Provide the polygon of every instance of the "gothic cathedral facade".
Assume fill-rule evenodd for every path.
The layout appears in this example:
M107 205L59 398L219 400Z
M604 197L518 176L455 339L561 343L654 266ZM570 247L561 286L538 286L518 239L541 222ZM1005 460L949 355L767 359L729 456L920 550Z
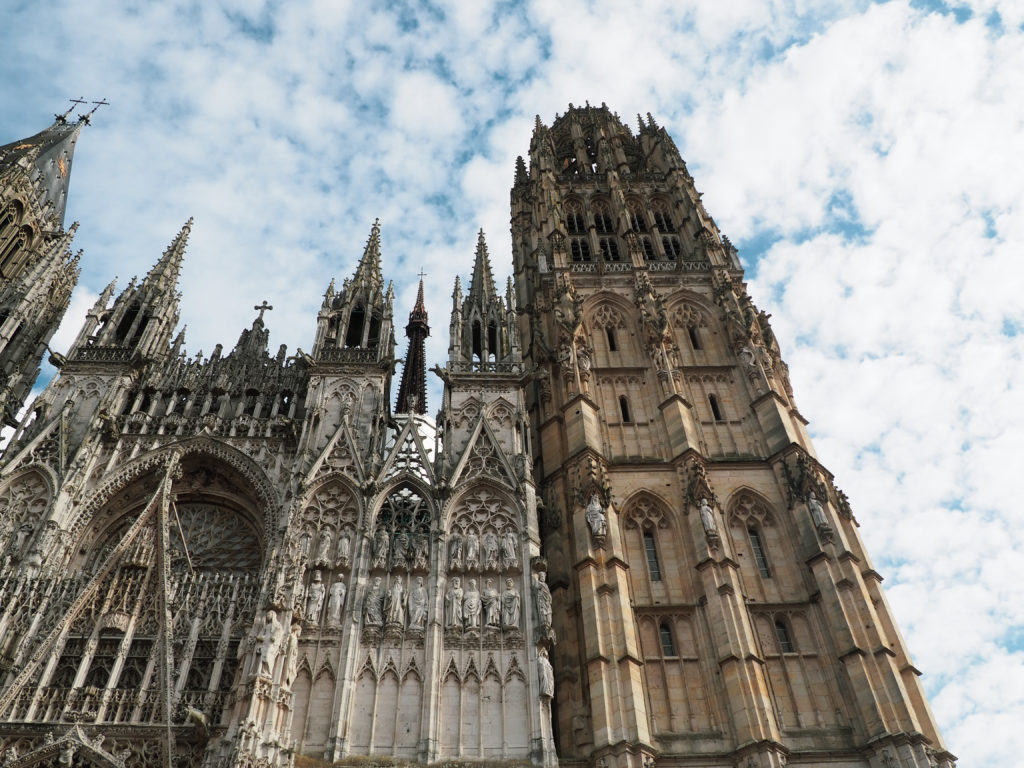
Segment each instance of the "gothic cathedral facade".
M844 496L814 453L768 318L747 296L738 254L708 215L672 139L649 117L632 132L607 107L572 107L547 127L537 120L527 161L518 159L511 199L512 277L499 293L482 231L467 291L455 280L447 362L431 369L444 383L437 419L427 417L425 338L430 332L422 288L404 329L408 346L394 398L396 341L393 291L383 278L381 229L375 222L353 275L326 289L310 353L269 350L264 303L232 349L189 358L179 323L177 283L192 222L186 224L145 277L103 290L67 354L49 353L60 372L18 417L79 274L62 218L72 153L83 123L63 116L39 135L0 148L0 365L4 419L13 431L0 463L0 766L238 767L463 763L610 768L840 766L844 768L953 767L955 759L945 748Z

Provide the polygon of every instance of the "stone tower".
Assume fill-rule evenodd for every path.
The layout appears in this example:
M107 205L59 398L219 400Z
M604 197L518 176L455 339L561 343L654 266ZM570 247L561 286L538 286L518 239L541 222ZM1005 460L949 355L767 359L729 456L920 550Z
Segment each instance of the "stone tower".
M875 767L952 765L857 529L850 505L814 452L767 317L748 297L736 251L708 214L674 143L649 115L632 133L607 107L571 107L549 127L536 120L528 166L519 158L511 197L514 270L526 367L534 373L527 391L538 493L544 500L542 540L554 605L556 733L559 757L603 766L690 765L771 767L826 762Z
M52 125L36 135L0 147L0 415L3 425L14 426L17 412L29 394L50 340L64 315L79 274L78 256L72 256L69 249L77 224L66 231L63 227L71 167L76 141L89 116L68 122L69 111L56 117Z
M351 276L326 288L308 351L270 350L265 300L232 347L187 355L177 292L193 221L186 222L145 277L103 290L49 385L31 404L0 458L0 761L6 766L267 768L390 759L426 764L462 762L643 768L691 765L754 768L827 763L862 768L952 766L860 539L847 500L813 452L767 317L747 297L736 252L717 232L670 137L649 118L635 135L605 108L585 107L535 128L528 165L519 159L512 193L513 277L499 294L483 232L478 235L468 291L455 278L447 362L431 369L444 384L436 420L426 416L428 318L422 282L406 328L408 345L396 400L391 396L395 372L394 291L382 274L382 229L376 221ZM22 156L19 226L66 189ZM67 168L77 127L58 121L30 161ZM12 353L7 399L25 396L24 371L37 365L46 343L15 347ZM64 235L55 235L46 262L68 291L77 272ZM31 253L16 246L9 269L33 270ZM14 313L36 305L25 296L10 304Z

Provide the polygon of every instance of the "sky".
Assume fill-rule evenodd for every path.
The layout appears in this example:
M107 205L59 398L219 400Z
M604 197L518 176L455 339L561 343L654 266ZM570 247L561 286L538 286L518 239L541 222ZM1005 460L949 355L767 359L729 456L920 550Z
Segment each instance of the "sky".
M510 272L509 197L516 155L527 155L535 114L548 124L571 103L606 103L629 122L648 112L672 134L719 228L739 249L755 303L769 312L819 456L848 495L947 742L962 767L1024 765L1024 515L1015 481L1023 460L1024 265L1024 2L903 2L602 0L347 3L340 0L163 0L5 0L0 28L0 144L38 132L75 97L108 100L78 141L71 177L67 222L77 221L84 274L53 348L64 351L103 285L145 273L190 215L196 218L180 282L189 353L232 344L267 299L271 347L311 348L321 298L330 280L351 275L375 217L381 220L384 278L396 281L396 322L403 327L422 268L434 333L428 344L429 365L445 361L453 275L468 283L478 228L484 228L499 287Z

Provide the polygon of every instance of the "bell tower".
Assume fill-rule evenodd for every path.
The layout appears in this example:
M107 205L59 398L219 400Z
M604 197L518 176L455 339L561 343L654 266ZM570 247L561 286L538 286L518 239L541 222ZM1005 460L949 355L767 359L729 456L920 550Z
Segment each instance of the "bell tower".
M632 131L607 107L571 107L548 126L536 121L528 161L517 160L511 210L515 287L519 302L524 368L535 372L526 392L538 492L544 503L542 538L555 610L555 710L559 757L636 768L699 754L707 765L778 767L812 754L868 767L952 765L866 552L848 501L814 451L768 318L748 296L737 252L710 217L673 141L649 114Z

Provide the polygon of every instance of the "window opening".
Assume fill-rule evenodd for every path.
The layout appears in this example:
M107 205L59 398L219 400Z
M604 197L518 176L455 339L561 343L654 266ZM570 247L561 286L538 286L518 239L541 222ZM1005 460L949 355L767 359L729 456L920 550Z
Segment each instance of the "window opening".
M790 634L786 625L782 620L775 621L775 629L781 653L795 653L795 647L792 641Z
M755 562L760 573L763 578L770 578L771 574L762 542L760 535L756 528L749 528L748 533Z
M603 237L599 239L599 248L605 261L620 261L620 253L616 237Z
M472 337L471 341L472 347L472 355L476 357L479 361L483 359L483 341L481 324L478 320L474 320L472 327Z
M645 256L648 260L652 260L656 258L655 252L651 238L648 236L642 236L641 241Z
M618 397L620 410L623 423L630 423L632 422L628 398L623 395Z
M672 235L662 237L662 241L663 249L667 258L672 259L677 259L681 253L681 248L679 238L676 236Z
M584 238L573 238L571 241L571 254L573 262L588 262L592 260L589 244Z
M650 577L652 581L662 581L660 566L653 532L644 531L643 536L645 551Z
M496 359L498 348L498 332L495 323L492 321L488 326L488 355L489 359Z
M608 350L611 352L617 351L617 346L616 331L614 327L608 326L605 328L608 345Z
M659 625L659 632L663 657L671 657L678 656L674 644L672 633L668 625L664 622Z
M724 421L723 413L717 397L715 394L709 394L708 398L714 421Z
M692 348L695 350L702 350L703 348L698 333L697 327L693 325L689 325L687 329Z
M363 328L365 317L365 312L362 306L357 306L352 311L349 318L348 328L346 333L345 342L345 347L358 347L362 345Z

